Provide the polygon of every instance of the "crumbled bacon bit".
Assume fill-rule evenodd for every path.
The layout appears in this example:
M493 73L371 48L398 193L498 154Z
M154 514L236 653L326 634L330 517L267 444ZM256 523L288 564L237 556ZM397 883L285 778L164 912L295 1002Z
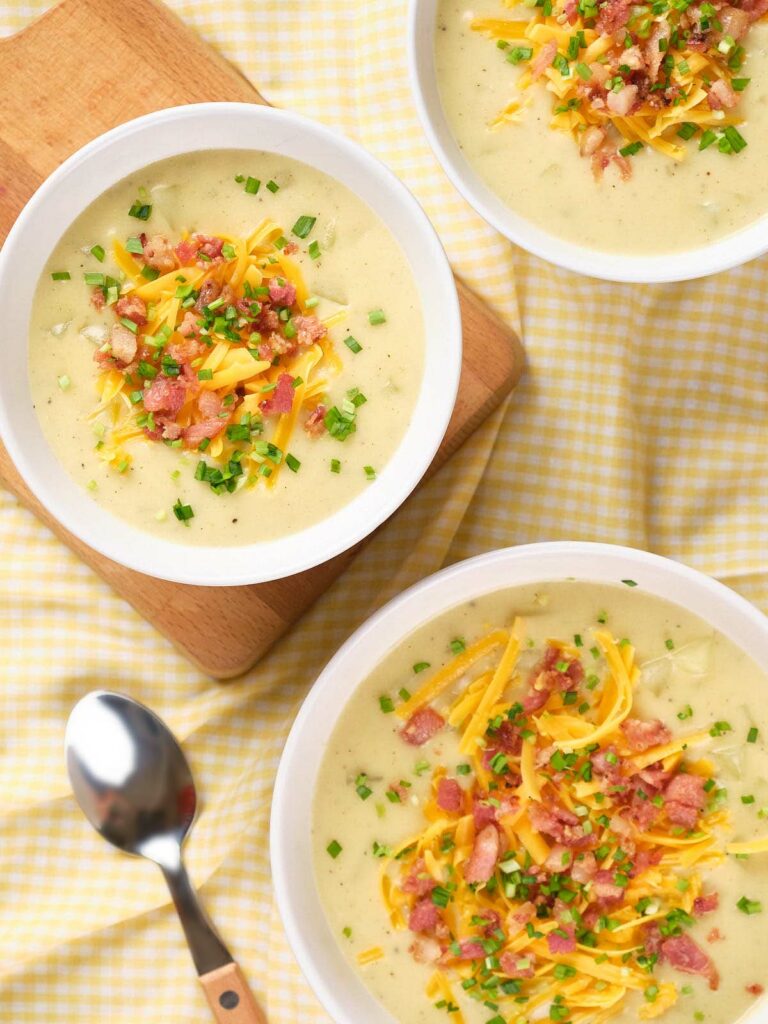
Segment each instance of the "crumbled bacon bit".
M750 984L745 987L748 993L755 996L759 996L763 994L765 990L762 984L757 983L753 983L755 984Z
M716 892L711 892L695 898L693 905L693 913L698 916L716 911L719 906L719 894Z
M436 800L439 807L447 813L452 814L458 813L462 810L464 798L464 792L461 787L455 779L441 778L438 783Z
M576 951L575 930L573 924L560 924L557 930L547 933L547 943L550 953L558 955L564 955L572 953Z
M270 300L277 305L289 307L295 303L296 299L296 289L294 285L286 281L281 285L277 277L273 277L269 279L268 287Z
M125 366L132 362L136 356L138 345L136 334L121 324L114 324L111 330L109 342L110 346L110 352L114 359Z
M325 405L320 404L313 410L304 422L304 430L310 437L315 438L322 436L326 429L325 422L325 417L327 410Z
M136 294L121 296L115 305L115 311L118 316L130 320L138 326L142 326L146 324L147 320L147 308L145 302Z
M550 40L543 45L539 53L530 66L531 76L534 80L540 78L551 64L557 53L557 42L554 40Z
M491 877L495 869L500 850L500 840L499 833L495 825L489 824L479 832L475 839L472 852L464 870L464 877L468 884L486 883Z
M445 724L445 719L431 707L425 707L415 712L408 721L400 733L401 737L408 743L414 746L421 746L427 742L442 729Z
M144 407L149 412L167 412L174 416L180 411L186 400L186 385L179 381L160 376L156 378L144 392Z
M681 773L672 778L664 793L665 807L667 815L672 823L691 829L696 827L698 818L706 803L705 780L699 776Z
M99 312L103 310L106 302L103 289L99 286L93 288L91 292L90 299L91 305Z
M297 338L299 345L308 347L326 336L327 332L326 326L315 316L310 316L300 315L293 318L293 323L297 330Z
M224 430L227 421L220 419L212 419L199 422L191 425L184 429L183 435L185 443L191 448L195 448L205 439L213 439Z
M642 752L653 747L665 744L671 739L671 731L659 720L646 721L634 718L627 718L620 726L632 751L637 752Z
M170 272L176 268L176 261L171 243L163 234L155 234L146 239L143 245L143 259L147 265L157 270L162 274Z
M414 932L434 933L441 921L441 917L440 912L430 897L424 897L417 902L412 909L409 916L408 925L409 929Z
M262 410L268 414L286 414L291 412L295 393L293 385L294 378L290 374L281 373L278 378L276 387L269 397L260 403Z
M696 943L689 935L680 935L665 940L661 947L664 959L673 967L682 972L702 976L708 980L710 989L715 990L719 987L719 977L716 967L710 958Z
M401 885L401 891L421 897L428 895L435 888L437 883L426 870L425 862L423 857L419 857L413 865L410 873Z
M502 954L499 959L500 970L508 977L518 979L534 978L535 970L535 957L531 954L525 954L524 952L514 953L507 951Z

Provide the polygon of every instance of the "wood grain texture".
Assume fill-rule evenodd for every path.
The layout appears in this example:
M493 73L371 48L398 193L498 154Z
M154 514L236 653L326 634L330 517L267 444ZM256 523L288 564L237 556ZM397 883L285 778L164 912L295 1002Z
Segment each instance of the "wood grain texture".
M235 963L231 963L201 976L199 980L218 1024L267 1024L266 1017L257 1004L240 967Z
M104 131L138 115L181 103L211 101L266 102L248 82L158 0L65 0L13 38L0 40L0 167L0 239L4 239L23 205L42 181L72 152ZM202 670L218 678L231 678L247 670L343 571L362 545L303 574L266 584L227 588L193 587L159 581L124 568L100 556L64 530L27 489L4 450L0 446L0 481ZM520 343L512 331L461 282L457 281L463 317L464 359L458 400L445 439L428 473L443 463L509 393L520 375L523 359ZM193 636L187 632L190 620L198 624ZM135 24L142 24L141 34L131 31Z

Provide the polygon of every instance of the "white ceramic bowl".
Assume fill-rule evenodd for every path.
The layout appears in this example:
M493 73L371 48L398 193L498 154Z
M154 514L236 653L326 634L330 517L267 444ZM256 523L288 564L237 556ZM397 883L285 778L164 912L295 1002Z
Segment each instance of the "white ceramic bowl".
M758 663L768 663L768 620L751 604L717 581L671 560L632 549L600 544L560 542L504 549L461 562L426 579L394 599L356 631L324 669L299 712L283 752L274 792L271 822L271 863L277 902L291 947L307 980L336 1024L397 1024L365 987L356 972L346 961L327 922L315 886L310 829L316 776L331 734L352 692L404 637L442 613L466 601L510 586L574 578L590 582L613 583L630 577L646 592L670 600L693 612L751 654ZM766 1020L764 1012L749 1016L755 1023Z
M604 252L575 245L543 230L509 207L481 178L466 159L455 140L442 106L435 72L434 51L435 24L439 0L410 0L409 27L409 59L412 89L423 127L434 152L455 187L475 210L499 232L524 249L552 263L585 275L621 282L656 283L693 279L726 270L764 254L768 249L768 216L732 235L700 248L666 255L635 256Z
M453 276L437 235L417 202L391 172L354 142L298 115L257 105L210 103L169 109L131 121L95 139L63 163L31 198L14 225L0 254L0 306L4 311L0 392L0 435L19 472L41 503L74 535L109 558L144 573L179 582L209 586L247 584L288 576L318 564L355 545L391 515L412 491L428 467L444 435L455 401L461 366L461 322ZM108 513L69 477L47 444L34 411L27 376L28 323L36 284L50 253L69 224L106 189L133 172L162 159L204 149L259 150L276 152L310 164L346 185L383 219L405 254L417 282L426 326L426 348L423 380L409 427L395 454L372 485L334 515L307 529L273 541L240 547L200 547L188 558L189 549L143 532Z

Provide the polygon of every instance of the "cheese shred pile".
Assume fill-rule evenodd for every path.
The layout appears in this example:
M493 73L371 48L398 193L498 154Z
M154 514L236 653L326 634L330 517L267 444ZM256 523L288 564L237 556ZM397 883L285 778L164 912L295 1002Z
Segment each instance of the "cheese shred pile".
M704 977L714 989L719 981L715 964L687 933L695 918L716 908L718 895L705 889L705 875L730 853L755 853L768 849L768 840L723 845L723 835L731 832L711 761L694 753L717 733L705 730L674 737L663 724L633 717L634 692L639 676L634 647L600 627L574 644L551 639L532 673L523 673L518 662L527 647L524 622L517 619L511 629L496 629L459 653L395 710L407 723L402 734L411 744L434 740L438 760L441 729L457 730L461 763L434 767L423 829L385 853L381 875L381 896L394 929L411 929L413 957L433 968L426 995L457 1024L465 1021L456 994L480 1001L494 1024L542 1018L579 1024L600 1024L631 1004L642 1021L658 1017L678 1001L678 985L654 976L661 961ZM383 956L380 948L361 954L363 965Z
M538 0L525 20L483 17L472 20L472 29L496 41L502 59L519 68L514 97L491 123L491 129L518 122L530 100L530 87L542 84L553 96L551 128L573 135L583 155L591 157L597 178L612 161L617 163L624 178L631 176L630 158L646 147L678 162L685 158L692 139L700 151L714 144L719 151L733 156L748 145L736 125L742 122L736 109L750 79L739 76L746 54L740 40L764 12L762 3L747 0L743 9L724 5L720 0L693 4L690 0L658 0L650 4L631 4L624 0ZM506 8L521 8L514 0L501 0Z

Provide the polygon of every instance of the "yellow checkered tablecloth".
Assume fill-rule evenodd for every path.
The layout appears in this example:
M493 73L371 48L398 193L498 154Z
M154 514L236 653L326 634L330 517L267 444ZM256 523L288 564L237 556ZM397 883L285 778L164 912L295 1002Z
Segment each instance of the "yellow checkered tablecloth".
M192 667L9 496L0 492L0 893L0 1021L188 1024L210 1020L159 871L111 851L80 817L69 791L62 754L63 724L75 699L97 685L126 691L155 707L184 741L205 804L188 851L190 868L210 909L275 1024L328 1024L290 955L275 909L270 886L267 834L271 787L280 751L298 703L330 654L372 609L369 594L383 600L443 565L497 546L548 539L578 538L623 543L673 556L717 576L768 610L768 372L766 259L705 282L661 287L632 287L598 283L558 270L511 247L482 222L449 186L421 135L408 87L405 63L405 0L175 0L173 7L257 83L270 100L342 128L387 162L416 193L437 226L456 268L524 334L529 360L527 375L514 397L376 539L359 561L282 643L242 682L216 685ZM0 33L13 32L46 7L47 1L0 3Z

